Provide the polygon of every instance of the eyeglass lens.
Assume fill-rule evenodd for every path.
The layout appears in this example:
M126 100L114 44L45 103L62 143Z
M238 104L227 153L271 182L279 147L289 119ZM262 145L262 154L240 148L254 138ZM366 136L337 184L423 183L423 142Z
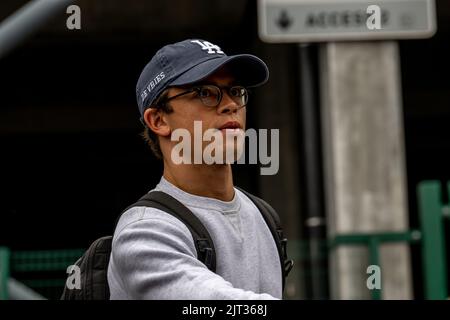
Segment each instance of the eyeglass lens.
M205 105L209 106L214 107L220 104L222 97L222 93L221 88L213 85L206 85L198 87L197 91L199 97ZM244 87L238 86L234 86L229 88L223 88L227 90L228 94L231 98L238 106L245 106L248 100L248 95L247 91Z

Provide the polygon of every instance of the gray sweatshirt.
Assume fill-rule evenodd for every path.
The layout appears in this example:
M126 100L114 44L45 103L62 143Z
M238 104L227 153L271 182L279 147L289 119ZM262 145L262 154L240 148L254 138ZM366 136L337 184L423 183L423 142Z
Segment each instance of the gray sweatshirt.
M216 254L216 273L211 272L205 265L198 260L193 239L187 227L181 221L167 213L154 208L139 207L131 208L123 214L118 223L113 237L112 252L107 275L112 299L241 299L273 299L282 297L281 269L277 249L273 238L261 214L251 200L246 197L243 193L236 189L234 199L229 202L190 194L174 186L162 177L160 182L154 190L162 191L174 197L186 206L196 215L209 231L215 246Z

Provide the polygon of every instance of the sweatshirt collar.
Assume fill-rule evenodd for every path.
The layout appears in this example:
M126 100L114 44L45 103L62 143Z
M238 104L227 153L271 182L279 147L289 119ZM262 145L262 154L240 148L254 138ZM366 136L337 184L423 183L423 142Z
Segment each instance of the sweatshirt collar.
M162 191L172 196L185 205L195 207L219 211L225 214L234 212L238 211L240 207L240 203L239 198L237 194L237 191L234 187L234 198L230 201L223 201L218 199L200 196L189 193L177 187L168 181L163 177L161 177L161 180L155 188L156 191Z

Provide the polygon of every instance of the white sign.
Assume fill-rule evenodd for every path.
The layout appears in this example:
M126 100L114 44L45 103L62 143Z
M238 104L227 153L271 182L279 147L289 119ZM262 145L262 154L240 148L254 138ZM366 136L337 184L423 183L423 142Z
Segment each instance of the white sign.
M353 40L405 39L420 38L430 38L436 31L436 12L434 0L258 0L258 12L259 36L263 41L272 43L289 42L307 42Z

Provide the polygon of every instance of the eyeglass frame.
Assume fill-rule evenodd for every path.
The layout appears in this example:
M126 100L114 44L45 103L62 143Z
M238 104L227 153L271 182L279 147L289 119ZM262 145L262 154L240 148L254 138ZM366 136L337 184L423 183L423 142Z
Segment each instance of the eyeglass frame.
M166 97L156 102L155 107L159 107L174 99L187 94L197 91L203 87L211 86L218 88L220 93L219 98L216 105L212 106L205 104L200 96L197 97L206 107L215 108L221 104L223 97L223 89L226 89L230 97L235 97L230 94L230 90L233 88L237 88L244 89L246 93L246 100L244 104L238 107L242 108L247 106L250 92L248 88L239 85L227 86L219 86L215 84L204 83L206 84L201 84L194 86L191 88L174 96L170 97Z

